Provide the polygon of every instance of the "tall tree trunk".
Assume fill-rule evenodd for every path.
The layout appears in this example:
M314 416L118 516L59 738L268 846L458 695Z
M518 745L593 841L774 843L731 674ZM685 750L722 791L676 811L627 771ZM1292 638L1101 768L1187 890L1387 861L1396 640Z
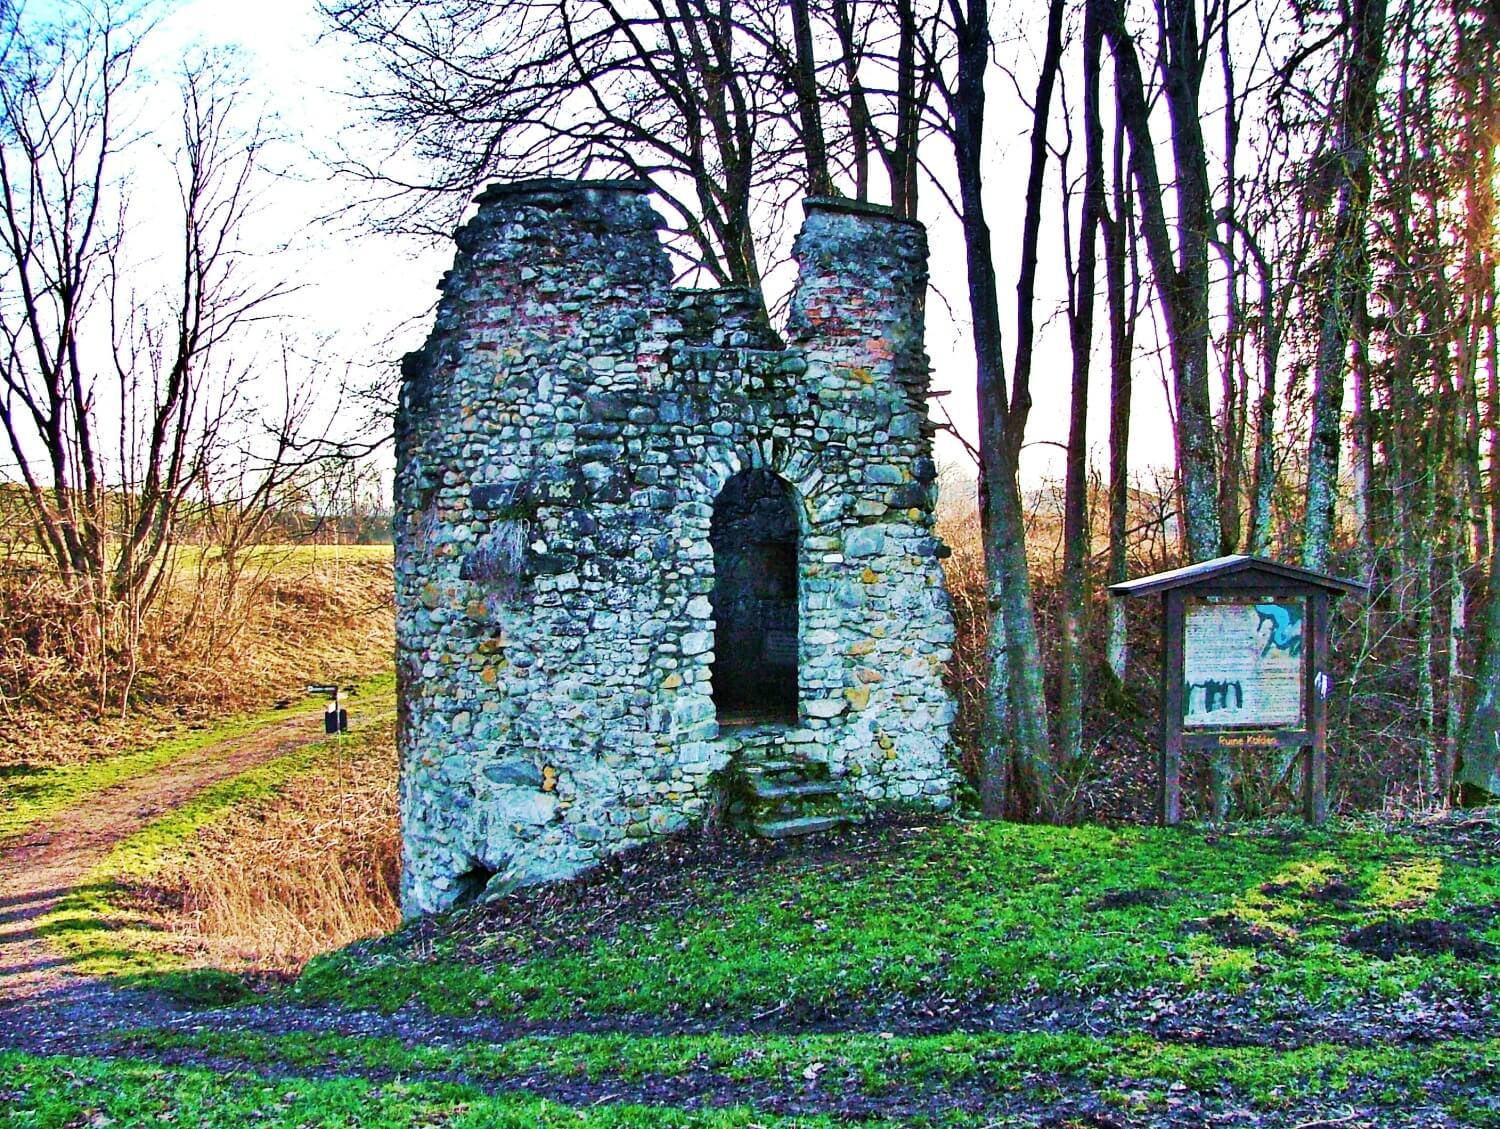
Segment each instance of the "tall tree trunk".
M830 176L817 90L816 69L808 0L790 0L796 58L794 75L795 93L802 129L807 175L807 188L809 196L827 196L833 194L833 184Z
M1087 563L1091 540L1088 516L1087 423L1090 364L1092 355L1097 241L1104 208L1103 134L1099 102L1102 31L1097 2L1086 6L1083 36L1085 180L1079 235L1079 250L1069 315L1072 358L1070 417L1066 459L1058 748L1057 760L1063 775L1070 781L1082 757L1085 678L1084 646L1087 599Z
M833 0L832 13L848 90L846 107L856 199L869 200L869 154L873 134L866 95L860 76L860 46L856 41L854 24L849 0ZM897 214L906 215L898 206Z
M1272 501L1275 483L1275 425L1279 360L1285 322L1285 309L1278 310L1272 268L1254 240L1246 234L1246 241L1261 273L1261 371L1260 392L1255 415L1256 433L1249 520L1247 534L1247 551L1253 555L1263 555L1269 550L1272 518Z
M1435 613L1434 567L1436 551L1433 535L1424 536L1417 550L1416 568L1413 582L1417 599L1418 657L1417 669L1420 710L1419 725L1419 787L1423 805L1432 807L1438 798L1439 776L1436 725L1437 708L1434 671ZM1436 495L1437 468L1428 461L1423 473L1420 508L1423 529L1434 530L1437 516ZM1428 450L1427 459L1435 458L1434 453Z
M1216 556L1221 542L1218 511L1217 458L1209 385L1209 276L1207 251L1211 226L1207 162L1197 98L1203 69L1195 0L1163 0L1162 23L1166 39L1162 71L1171 124L1175 176L1177 252L1174 256L1150 125L1146 88L1134 41L1126 29L1123 0L1105 0L1105 33L1114 58L1120 113L1128 131L1147 252L1164 313L1171 356L1173 393L1176 404L1177 469L1181 480L1188 554L1196 561Z
M1249 392L1249 367L1243 354L1246 331L1243 307L1246 300L1246 277L1232 237L1220 244L1225 266L1225 300L1227 320L1221 369L1223 450L1220 479L1220 552L1225 555L1239 551L1244 462L1244 451ZM1234 59L1230 41L1230 20L1227 15L1220 21L1219 58L1223 92L1224 196L1223 215L1237 216L1239 204L1237 160L1240 125L1240 115L1234 78Z
M1040 654L1025 553L1025 526L1018 479L1018 462L1030 392L1018 378L1014 398L1006 388L996 277L991 238L982 197L984 88L990 45L987 0L949 0L957 35L957 82L952 98L953 134L976 356L985 558L993 625L987 649L989 684L982 738L986 748L1009 747L1012 766L1008 790L989 787L991 803L1001 798L1008 809L1030 819L1049 816L1053 777ZM1061 0L1053 0L1053 18L1049 22L1049 47L1059 35ZM1039 191L1028 193L1028 208L1040 207ZM1027 257L1023 247L1023 281ZM1050 83L1044 93L1050 103ZM993 768L994 755L985 760Z
M1123 120L1117 112L1114 143L1113 176L1113 215L1103 215L1107 306L1109 311L1111 376L1109 450L1109 536L1107 580L1111 585L1127 580L1129 499L1128 456L1131 409L1131 385L1134 326L1134 295L1126 296L1127 247L1134 247L1127 237L1131 226ZM1124 599L1110 599L1107 651L1109 667L1116 679L1124 680L1128 661L1127 621Z
M1353 0L1351 44L1344 81L1344 95L1332 162L1337 184L1337 201L1315 366L1302 559L1306 568L1325 569L1333 527L1342 430L1341 421L1345 370L1354 311L1368 287L1365 221L1371 182L1369 140L1376 116L1379 80L1384 64L1386 0Z
M918 157L922 125L922 107L925 100L918 88L917 52L919 28L912 0L897 0L899 42L897 56L897 111L898 125L893 139L891 159L887 161L891 184L892 207L901 215L915 218L917 206L920 164Z
M1456 777L1460 801L1488 801L1500 796L1500 467L1495 460L1500 448L1500 339L1492 303L1487 333L1488 341L1487 387L1488 409L1488 502L1491 513L1486 569L1487 582L1474 678L1474 695L1459 738Z
M1438 798L1446 806L1454 783L1462 723L1463 690L1465 679L1462 664L1463 641L1467 630L1468 604L1466 584L1467 564L1467 544L1464 538L1456 536L1448 551L1448 577L1449 597L1444 700L1445 709L1443 755L1439 770L1437 785Z
M1474 497L1474 509L1486 513L1486 587L1475 662L1473 698L1459 736L1455 777L1461 800L1500 797L1500 461L1500 337L1493 281L1496 265L1496 149L1500 142L1500 109L1495 94L1495 56L1485 43L1465 39L1459 46L1460 73L1466 80L1465 98L1475 161L1468 180L1468 286L1478 299L1474 305L1469 370L1478 426L1479 358L1485 356L1487 478L1483 495ZM1471 456L1478 463L1478 447L1475 443Z
M1360 563L1360 574L1366 583L1373 583L1376 558L1371 498L1375 474L1374 429L1372 424L1368 331L1369 320L1366 296L1362 294L1358 297L1355 310L1354 357L1351 365L1352 395L1353 405L1349 428L1352 442L1352 505Z

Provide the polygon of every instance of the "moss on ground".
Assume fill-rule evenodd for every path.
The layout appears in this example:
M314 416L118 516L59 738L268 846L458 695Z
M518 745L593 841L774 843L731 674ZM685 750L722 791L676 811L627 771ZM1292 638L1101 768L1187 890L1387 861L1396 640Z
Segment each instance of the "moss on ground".
M1005 1003L1049 995L1084 997L1106 992L1210 990L1339 1005L1429 988L1480 999L1496 987L1497 915L1479 912L1464 932L1486 955L1416 948L1385 959L1346 944L1350 931L1373 923L1458 915L1500 904L1500 857L1466 858L1366 822L1310 831L1293 824L1246 825L1227 831L1034 827L953 822L894 835L888 847L851 862L834 844L795 853L734 886L685 874L663 904L600 928L587 912L542 912L534 923L513 914L504 928L486 932L482 915L445 929L412 931L316 959L292 990L299 999L392 1010L412 999L439 1013L531 1017L686 1014L747 1016L772 1011L806 1015L937 1001Z

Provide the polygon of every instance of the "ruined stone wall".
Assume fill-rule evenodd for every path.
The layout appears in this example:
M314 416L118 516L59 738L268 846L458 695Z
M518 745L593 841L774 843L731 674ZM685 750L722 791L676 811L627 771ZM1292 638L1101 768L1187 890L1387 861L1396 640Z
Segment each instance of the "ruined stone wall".
M744 291L676 291L647 194L633 182L532 182L491 187L462 231L429 342L406 360L398 419L396 562L404 906L409 915L443 908L482 889L568 876L629 845L688 826L708 811L745 739L720 732L709 680L714 656L712 515L721 488L740 469L763 466L787 482L798 505L798 721L762 738L783 753L819 763L857 803L947 807L955 782L948 731L954 708L941 680L954 635L931 522L936 493L921 333L927 254L922 227L857 204L811 201L795 249L801 270L784 347Z

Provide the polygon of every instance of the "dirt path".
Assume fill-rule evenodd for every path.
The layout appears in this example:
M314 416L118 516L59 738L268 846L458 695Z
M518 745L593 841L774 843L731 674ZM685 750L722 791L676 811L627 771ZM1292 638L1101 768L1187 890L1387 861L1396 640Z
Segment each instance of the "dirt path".
M140 996L67 971L66 961L37 931L38 926L113 847L155 819L183 804L203 789L321 738L320 715L304 713L195 751L178 760L100 792L0 845L0 1038L20 1021L28 1026L47 1013L61 1031L78 1024L94 1028L118 1019L120 1010L130 1011L141 1002Z

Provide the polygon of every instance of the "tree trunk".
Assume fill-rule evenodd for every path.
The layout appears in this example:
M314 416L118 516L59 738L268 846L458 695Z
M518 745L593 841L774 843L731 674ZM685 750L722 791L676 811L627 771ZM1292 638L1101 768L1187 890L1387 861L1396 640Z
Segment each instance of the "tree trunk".
M1170 348L1176 415L1177 467L1182 486L1184 526L1189 554L1195 561L1213 558L1220 548L1217 478L1217 455L1209 387L1209 279L1207 250L1211 225L1207 162L1197 98L1203 70L1194 0L1164 0L1164 88L1170 115L1176 180L1177 251L1174 257L1151 130L1145 83L1134 43L1125 26L1123 0L1100 0L1105 6L1105 34L1114 58L1119 111L1129 134L1144 237L1165 319Z
M815 61L808 0L790 0L795 50L794 90L801 123L806 164L808 195L813 196L829 196L833 193L819 104Z
M1134 246L1128 241L1130 201L1125 160L1125 134L1122 119L1117 112L1114 143L1113 176L1113 216L1103 215L1106 289L1109 316L1111 377L1109 451L1109 538L1107 580L1111 585L1128 579L1127 535L1129 514L1128 454L1131 410L1134 303L1126 288L1127 248ZM1128 662L1128 640L1125 602L1121 599L1110 599L1107 651L1108 665L1116 680L1124 680Z
M1500 467L1496 460L1500 447L1500 334L1497 330L1494 300L1487 305L1488 315L1484 331L1487 342L1487 416L1489 540L1487 556L1487 582L1474 675L1474 695L1459 737L1455 778L1461 802L1488 802L1500 796ZM1493 175L1483 183L1493 187Z
M1342 431L1341 420L1345 370L1354 311L1368 288L1365 218L1371 182L1369 135L1376 117L1379 78L1383 67L1386 0L1354 0L1352 19L1353 35L1345 79L1345 88L1333 162L1338 184L1338 198L1315 364L1302 561L1307 568L1326 569L1333 526Z
M1090 545L1087 491L1087 419L1090 365L1092 353L1097 236L1104 208L1103 134L1099 104L1102 32L1097 3L1087 4L1083 36L1085 164L1085 186L1079 233L1079 250L1070 311L1072 362L1070 417L1066 460L1058 746L1057 761L1062 774L1070 781L1082 757L1086 669L1084 660L1087 567Z
M1024 428L1024 406L1019 413L1007 393L992 243L982 197L984 84L990 49L987 0L949 0L957 33L957 81L952 100L954 145L976 356L984 541L992 625L988 647L989 675L982 739L986 748L1010 748L1013 769L1007 787L988 782L989 796L1003 796L1007 808L1025 817L1047 816L1052 787L1051 760L1040 659L1025 552L1024 523L1017 473L1020 442L1016 421ZM987 752L984 762L993 768L997 757Z

